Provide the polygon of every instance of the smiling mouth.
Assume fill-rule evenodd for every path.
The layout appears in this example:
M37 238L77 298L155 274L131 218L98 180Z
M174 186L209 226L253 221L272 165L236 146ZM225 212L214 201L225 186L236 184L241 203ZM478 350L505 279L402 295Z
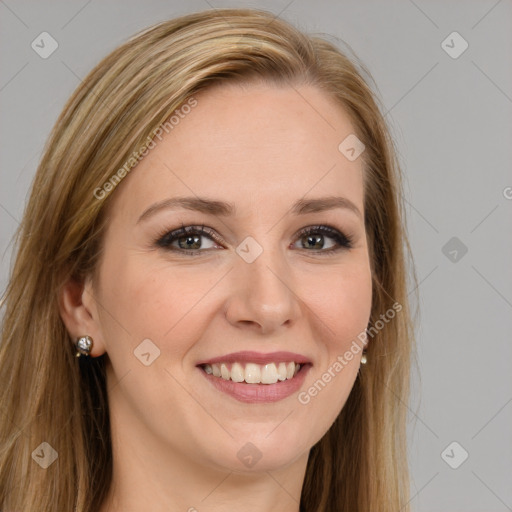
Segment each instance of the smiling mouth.
M199 366L206 374L226 380L238 383L255 384L274 384L293 379L297 374L307 364L301 364L290 361L291 362L270 363L262 365L254 363L241 363L237 362L231 363L221 363L203 364Z

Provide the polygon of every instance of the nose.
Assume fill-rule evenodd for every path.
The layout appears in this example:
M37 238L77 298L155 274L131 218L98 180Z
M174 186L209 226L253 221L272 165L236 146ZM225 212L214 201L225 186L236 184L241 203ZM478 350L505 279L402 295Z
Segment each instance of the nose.
M229 297L226 304L225 314L229 322L236 327L253 330L261 334L269 334L285 327L289 327L295 323L301 314L301 302L293 278L293 274L284 260L284 256L278 250L274 251L264 250L254 262L250 263L239 257L235 262L235 267L231 273L230 290Z

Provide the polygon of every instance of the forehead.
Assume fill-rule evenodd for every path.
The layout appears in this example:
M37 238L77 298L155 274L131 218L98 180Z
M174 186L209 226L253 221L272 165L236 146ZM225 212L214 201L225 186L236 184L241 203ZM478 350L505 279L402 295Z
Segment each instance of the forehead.
M116 191L116 201L140 212L149 202L162 200L172 196L195 195L225 200L237 204L236 210L242 214L245 208L250 209L291 204L300 198L342 194L363 210L362 160L349 161L338 149L339 144L355 130L348 116L341 106L325 93L311 86L281 86L257 83L243 85L233 84L218 86L201 92L195 96L197 105L186 114L182 113L177 124L161 140L155 139L156 147L133 169L120 190Z

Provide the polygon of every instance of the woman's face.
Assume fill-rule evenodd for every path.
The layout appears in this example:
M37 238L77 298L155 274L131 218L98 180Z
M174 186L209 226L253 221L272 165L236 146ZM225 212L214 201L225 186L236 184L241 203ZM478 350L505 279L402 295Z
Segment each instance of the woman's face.
M371 274L364 221L362 158L348 159L338 147L354 130L347 115L333 100L315 88L254 84L216 87L196 95L197 105L184 115L129 174L113 193L97 289L89 288L96 301L90 307L97 326L93 338L108 354L109 403L115 440L133 444L136 438L158 458L162 453L220 470L262 471L285 466L306 454L331 426L348 397L359 369L361 352L353 348L368 324L371 306ZM183 226L204 227L205 233L171 233ZM187 208L171 201L188 197ZM339 199L333 204L319 199ZM295 363L302 365L294 377ZM344 356L352 350L353 358Z

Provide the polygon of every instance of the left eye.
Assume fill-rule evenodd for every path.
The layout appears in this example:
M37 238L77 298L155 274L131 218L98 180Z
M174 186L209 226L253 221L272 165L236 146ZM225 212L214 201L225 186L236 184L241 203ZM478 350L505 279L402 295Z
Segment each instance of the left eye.
M194 226L182 226L181 228L166 233L157 240L156 244L160 247L180 253L194 255L214 248L215 242L221 245L221 242L215 231L209 228ZM315 250L307 252L321 253L323 254L345 249L350 249L352 246L351 238L336 229L329 226L312 226L302 229L297 235L298 239L296 243L301 242L299 249L305 249L313 247ZM212 246L204 248L200 238L205 238L210 240ZM324 240L327 238L335 242L329 247L325 248ZM174 245L177 241L178 246Z
M329 226L322 225L306 227L299 232L298 236L303 245L311 247L311 246L320 245L322 250L308 251L311 252L317 252L323 254L330 253L345 249L345 250L353 248L352 238L336 229ZM330 248L324 249L323 239L329 238L335 242Z

